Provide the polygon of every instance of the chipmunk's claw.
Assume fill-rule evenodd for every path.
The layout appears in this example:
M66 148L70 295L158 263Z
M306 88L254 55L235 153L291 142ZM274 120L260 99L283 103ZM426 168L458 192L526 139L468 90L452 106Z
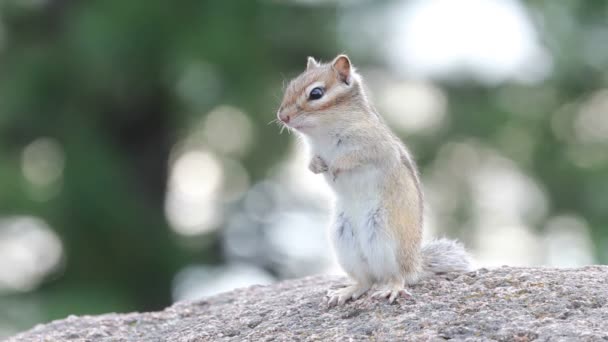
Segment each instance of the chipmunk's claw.
M373 299L384 298L388 298L389 303L393 304L398 297L408 298L412 298L411 293L402 287L398 286L391 286L379 290L373 293L371 297Z
M356 285L352 285L347 287L333 291L328 294L328 307L340 306L345 304L349 300L355 300L359 298L369 290L369 287L365 286Z

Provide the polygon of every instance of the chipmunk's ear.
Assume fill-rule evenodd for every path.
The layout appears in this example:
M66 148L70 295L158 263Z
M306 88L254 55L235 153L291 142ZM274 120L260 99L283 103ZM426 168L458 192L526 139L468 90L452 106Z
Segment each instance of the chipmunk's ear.
M342 54L337 56L333 61L332 64L333 69L338 73L338 75L343 82L350 85L352 70L351 63L348 56Z
M307 70L312 69L310 68L315 68L320 66L319 62L317 62L314 58L309 56L307 60Z

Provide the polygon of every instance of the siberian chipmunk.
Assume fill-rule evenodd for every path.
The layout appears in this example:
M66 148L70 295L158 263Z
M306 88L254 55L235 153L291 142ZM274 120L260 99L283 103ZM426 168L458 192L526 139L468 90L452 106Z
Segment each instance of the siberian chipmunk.
M355 300L374 288L373 298L387 298L392 304L398 296L410 297L405 286L414 284L422 278L438 273L472 270L472 260L462 245L455 241L440 238L422 246L423 212L423 196L416 166L406 147L391 131L369 101L362 86L363 81L346 55L339 55L331 63L321 64L309 56L306 70L289 83L277 115L283 125L300 133L310 146L313 155L308 169L315 173L322 173L336 195L334 222L330 229L331 240L339 263L355 284L328 293L328 306L342 305L349 300Z

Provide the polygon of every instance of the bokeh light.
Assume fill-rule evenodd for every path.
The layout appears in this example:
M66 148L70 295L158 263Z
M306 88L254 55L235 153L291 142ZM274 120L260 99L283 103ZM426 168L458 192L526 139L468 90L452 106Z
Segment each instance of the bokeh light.
M174 277L173 296L174 301L185 300L194 300L224 292L227 287L244 287L252 285L264 285L273 282L273 278L267 273L258 268L242 264L231 264L223 267L199 266L192 265L184 268Z
M52 229L38 217L23 217L6 217L0 218L0 271L0 293L13 292L24 292L33 290L48 276L60 266L63 255L62 243Z
M394 128L409 134L424 133L431 134L437 132L447 115L447 100L446 96L442 90L430 83L416 82L405 82L398 84L387 83L379 99L379 105L384 115Z
M218 195L223 179L222 165L212 153L205 151L187 151L176 159L172 167L168 185L165 208L167 216L172 228L178 233L186 235L193 235L205 233L216 227L219 220L221 207L217 205Z
M243 112L235 107L227 106L221 106L214 109L208 114L204 123L203 134L208 144L215 150L228 155L242 155L247 152L247 149L251 147L253 135L253 127L248 116Z

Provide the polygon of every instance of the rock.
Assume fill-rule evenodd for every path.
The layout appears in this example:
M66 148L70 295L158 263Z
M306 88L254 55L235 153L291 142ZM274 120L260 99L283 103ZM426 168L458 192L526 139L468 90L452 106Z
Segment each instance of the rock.
M322 304L327 289L346 285L346 278L319 276L281 282L270 286L255 286L225 293L198 301L177 303L161 312L72 317L42 325L8 339L8 341L319 341L406 341L439 341L448 339L458 341L496 340L501 341L608 341L608 266L591 266L578 269L516 268L481 269L467 274L453 274L426 280L411 288L413 299L401 299L393 306L382 300L372 300L367 296L341 307L329 309Z

